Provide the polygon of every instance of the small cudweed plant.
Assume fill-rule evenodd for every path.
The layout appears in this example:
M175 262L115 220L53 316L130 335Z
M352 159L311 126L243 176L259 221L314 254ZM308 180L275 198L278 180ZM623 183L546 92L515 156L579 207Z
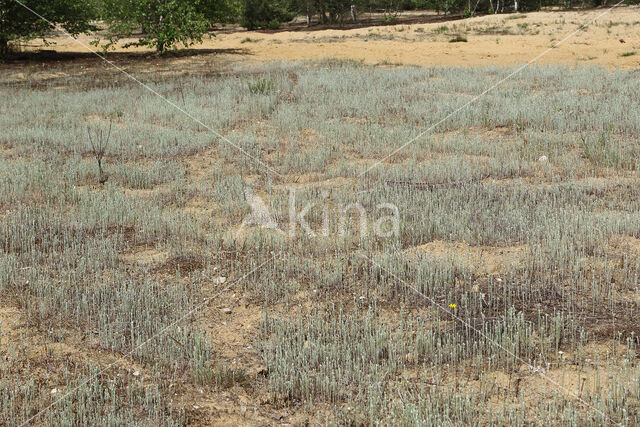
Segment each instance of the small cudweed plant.
M249 83L249 91L253 94L263 94L261 95L267 94L271 92L275 89L275 83L273 79L269 78L260 78L253 82Z

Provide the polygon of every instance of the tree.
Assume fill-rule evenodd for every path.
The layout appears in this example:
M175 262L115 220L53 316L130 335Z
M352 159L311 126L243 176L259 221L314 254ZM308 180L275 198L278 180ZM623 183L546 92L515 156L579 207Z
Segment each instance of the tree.
M242 6L242 0L200 0L198 7L198 9L210 23L237 22L239 17L241 16Z
M181 43L186 47L202 40L202 36L208 32L209 22L205 16L202 7L205 2L197 0L104 0L104 13L105 21L109 26L109 34L107 48L123 37L131 37L137 30L142 32L137 41L125 44L125 47L134 46L148 46L156 49L159 53L163 53Z
M341 22L344 20L344 16L347 14L350 9L351 4L353 4L352 0L326 0L324 3L324 7L329 16L330 22Z
M446 14L456 11L460 11L464 8L466 1L464 0L413 0L414 7L421 9L433 9L438 12L442 11Z
M294 16L291 10L291 5L285 1L279 0L243 0L242 15L242 25L250 30L258 28L265 28L274 29L279 27L284 22L290 21Z
M9 53L10 43L18 41L27 41L40 37L44 39L48 32L54 29L57 24L71 34L75 35L95 29L89 22L95 15L95 9L85 1L79 0L21 0L23 4L46 19L43 19L14 0L0 0L0 56L5 56Z

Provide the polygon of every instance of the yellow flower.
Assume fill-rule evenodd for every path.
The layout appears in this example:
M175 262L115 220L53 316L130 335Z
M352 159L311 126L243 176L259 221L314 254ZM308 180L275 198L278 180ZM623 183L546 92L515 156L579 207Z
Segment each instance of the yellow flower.
M449 307L450 309L454 309L456 308L456 304L452 304L454 303L450 304L449 303Z

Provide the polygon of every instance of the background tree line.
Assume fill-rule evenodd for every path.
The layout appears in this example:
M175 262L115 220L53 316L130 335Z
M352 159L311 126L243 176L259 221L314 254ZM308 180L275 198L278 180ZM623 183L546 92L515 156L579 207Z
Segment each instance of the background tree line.
M388 14L388 19L393 20L395 13L405 10L428 9L448 14L456 13L468 16L480 13L505 13L536 10L545 6L557 5L569 8L577 6L589 7L606 5L607 0L0 0L0 56L8 55L12 43L37 38L43 38L57 26L74 35L101 29L102 48L107 48L120 39L133 37L134 41L127 45L151 46L161 53L181 45L186 47L201 40L204 35L210 34L214 23L238 23L249 29L274 29L298 16L306 16L307 23L342 24L357 20L360 13L381 12ZM640 0L627 0L637 4Z

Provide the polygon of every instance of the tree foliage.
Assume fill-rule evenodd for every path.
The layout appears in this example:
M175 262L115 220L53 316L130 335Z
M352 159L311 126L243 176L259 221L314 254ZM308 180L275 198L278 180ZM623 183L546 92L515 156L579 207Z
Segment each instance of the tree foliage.
M210 23L236 22L241 14L242 8L242 0L200 0L198 4L198 9Z
M14 0L0 0L0 55L6 55L9 50L9 43L17 41L26 41L40 37L44 39L49 32L59 25L72 35L78 34L93 29L90 21L94 16L95 11L91 4L81 0L20 0L29 10ZM47 19L42 19L39 15Z
M159 53L163 53L181 43L184 47L188 47L196 42L201 42L209 27L209 22L203 13L202 4L199 0L104 0L104 18L109 28L109 45L124 37L130 37L139 32L137 41L125 44L128 46L148 46L156 49Z

